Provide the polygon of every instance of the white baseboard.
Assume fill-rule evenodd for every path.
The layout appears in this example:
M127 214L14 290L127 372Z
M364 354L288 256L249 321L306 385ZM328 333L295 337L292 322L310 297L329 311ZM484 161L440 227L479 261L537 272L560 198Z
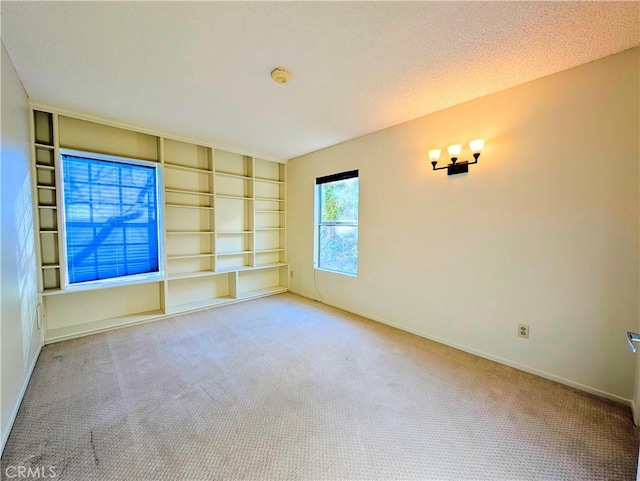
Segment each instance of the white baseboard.
M16 418L23 399L41 351L43 344L39 343L38 349L34 357L33 361L28 370L28 374L25 379L22 386L18 397L13 408L8 424L4 428L2 435L0 449L0 457L3 452L10 433Z
M634 418L634 422L638 425L635 408L633 400L622 397L596 388L572 381L568 379L513 361L446 340L426 333L407 328L401 325L360 312L347 307L328 302L325 300L320 301L313 296L289 288L289 292L357 315L419 336L454 348L525 372L586 392L593 395L613 401L631 408Z
M640 413L637 410L634 400L631 400L631 408L633 419L635 426L640 426L640 421L639 417ZM639 470L639 474L640 476L640 472Z

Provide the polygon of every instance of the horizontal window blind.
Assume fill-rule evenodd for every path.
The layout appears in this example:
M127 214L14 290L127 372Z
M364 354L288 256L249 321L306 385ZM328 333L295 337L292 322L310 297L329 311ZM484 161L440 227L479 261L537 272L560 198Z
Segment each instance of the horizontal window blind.
M155 167L67 155L62 155L63 168L64 216L68 284L73 284L128 276L159 271L158 182Z
M329 175L316 178L316 185L339 181L358 177L359 173L359 170L348 171Z

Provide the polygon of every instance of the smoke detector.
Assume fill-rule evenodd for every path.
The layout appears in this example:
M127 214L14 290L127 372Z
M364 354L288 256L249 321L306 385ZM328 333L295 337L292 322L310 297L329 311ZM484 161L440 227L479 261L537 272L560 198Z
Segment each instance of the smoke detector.
M290 79L291 75L289 71L283 67L275 67L271 72L271 77L276 83L283 84L287 83Z

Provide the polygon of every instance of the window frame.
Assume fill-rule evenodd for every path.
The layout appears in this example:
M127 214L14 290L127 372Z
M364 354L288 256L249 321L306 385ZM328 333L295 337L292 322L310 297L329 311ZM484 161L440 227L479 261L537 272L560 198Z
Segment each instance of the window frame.
M359 217L360 197L359 184L360 178L359 173L359 169L356 169L323 176L315 178L314 203L314 246L313 269L339 274L351 277L357 277L359 268ZM320 266L320 252L321 244L320 240L321 230L322 226L342 226L355 227L358 234L357 246L358 248L358 254L356 258L356 271L355 273L326 268ZM322 185L349 179L358 178L358 218L355 222L351 221L340 221L322 222Z
M166 273L164 249L164 211L162 166L160 162L110 155L64 148L60 148L56 162L58 167L56 183L58 192L60 225L58 226L60 247L60 289L69 291L74 290L86 290L107 287L111 287L161 281L166 279ZM70 284L68 270L65 190L65 172L63 156L79 157L94 160L141 166L154 169L155 179L158 251L158 271L128 275L105 279L100 279Z

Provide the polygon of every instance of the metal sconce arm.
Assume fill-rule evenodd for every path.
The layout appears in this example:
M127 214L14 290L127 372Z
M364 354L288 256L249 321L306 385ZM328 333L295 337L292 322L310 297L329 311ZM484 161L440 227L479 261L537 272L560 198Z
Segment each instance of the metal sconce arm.
M434 171L439 170L447 169L449 175L453 175L463 173L467 173L469 165L477 164L481 152L473 153L474 161L464 161L458 162L458 157L451 157L451 164L444 166L440 167L436 167L438 161L431 161L432 166Z

